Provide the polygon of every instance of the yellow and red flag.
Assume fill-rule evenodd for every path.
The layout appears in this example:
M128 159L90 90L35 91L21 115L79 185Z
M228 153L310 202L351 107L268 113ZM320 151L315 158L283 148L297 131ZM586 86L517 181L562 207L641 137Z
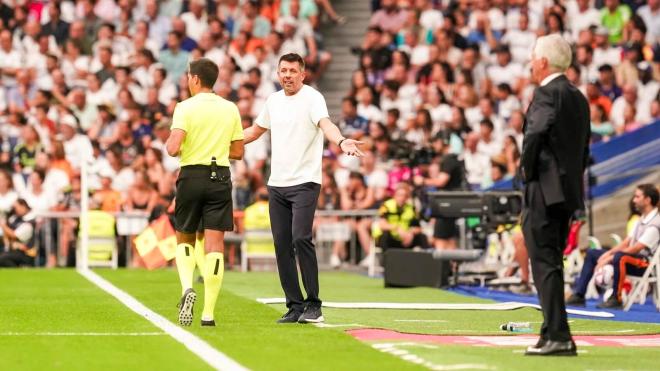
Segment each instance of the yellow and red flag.
M141 233L134 240L137 251L140 256L143 260L146 267L150 270L164 266L167 262L175 258L175 253L177 244L175 232L170 222L168 217L164 214L154 221Z

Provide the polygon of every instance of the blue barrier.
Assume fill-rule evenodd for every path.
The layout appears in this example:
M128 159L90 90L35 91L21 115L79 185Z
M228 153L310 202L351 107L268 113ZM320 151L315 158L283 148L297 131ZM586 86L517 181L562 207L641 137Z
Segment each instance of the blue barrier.
M622 173L626 171L645 168L660 164L660 119L653 123L645 126L633 132L624 134L606 142L597 143L591 146L591 153L594 163L591 169L592 175L598 177ZM632 175L626 177L613 179L597 184L591 188L592 197L597 198L607 196L643 177L643 175ZM493 185L489 190L502 190L513 189L514 184L510 179Z

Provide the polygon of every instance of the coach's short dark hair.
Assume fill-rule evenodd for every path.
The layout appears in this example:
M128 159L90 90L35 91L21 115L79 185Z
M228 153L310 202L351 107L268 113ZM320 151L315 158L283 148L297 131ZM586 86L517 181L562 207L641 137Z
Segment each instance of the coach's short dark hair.
M212 88L217 80L219 72L218 66L212 61L206 58L200 58L200 59L190 62L189 70L191 75L200 77L201 85L206 88Z
M299 55L295 53L289 53L283 55L279 58L278 65L283 61L290 62L296 62L300 65L301 71L305 69L305 63L302 57Z
M657 206L660 199L660 194L657 187L655 185L646 183L648 184L641 184L637 186L637 189L641 190L644 196L650 198L652 206Z

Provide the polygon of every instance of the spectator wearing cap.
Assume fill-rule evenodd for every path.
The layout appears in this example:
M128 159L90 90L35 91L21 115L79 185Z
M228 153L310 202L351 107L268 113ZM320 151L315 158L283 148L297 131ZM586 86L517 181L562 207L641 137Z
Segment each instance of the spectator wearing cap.
M59 122L59 129L66 154L66 158L70 163L74 169L79 170L83 161L89 161L92 157L92 146L88 137L77 132L78 128L78 124L74 116L69 114L62 117Z
M596 66L598 67L604 64L617 65L621 62L621 51L619 47L613 46L609 43L609 30L602 26L595 28L594 43L595 43L593 60Z
M629 6L625 4L621 4L619 0L605 0L605 5L601 10L601 24L609 30L609 42L613 44L617 44L622 40L623 29L625 25L630 19L632 14Z
M501 44L492 50L496 55L496 63L490 66L487 71L489 80L495 85L506 83L512 84L513 91L519 91L521 84L521 80L524 76L523 66L516 62L512 61L510 51L508 45Z
M159 61L163 66L166 71L171 81L178 81L179 77L186 73L188 63L189 55L187 51L181 49L181 43L182 35L175 31L168 32L167 43L167 49L160 52Z
M654 79L653 74L653 67L651 63L644 61L637 63L639 81L638 79L637 88L640 101L644 102L641 107L650 109L651 103L658 100L658 94L660 91L660 82ZM658 117L651 115L649 112L648 117Z
M622 90L617 84L615 76L613 67L608 64L604 64L598 68L599 74L598 85L602 95L606 96L613 102L622 94Z
M621 86L628 84L637 85L639 78L637 64L643 60L641 44L635 43L629 43L624 46L624 56L621 64L615 67L616 79L618 85Z

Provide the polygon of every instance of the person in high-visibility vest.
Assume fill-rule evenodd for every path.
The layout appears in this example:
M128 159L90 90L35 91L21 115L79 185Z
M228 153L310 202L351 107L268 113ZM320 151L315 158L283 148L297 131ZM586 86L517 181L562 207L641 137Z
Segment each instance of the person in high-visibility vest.
M270 220L267 188L263 187L257 191L256 197L256 201L244 210L244 228L252 230L270 229Z
M423 234L417 214L417 213L410 198L411 194L410 187L407 183L399 183L396 187L393 197L385 201L381 206L379 210L379 219L373 229L373 236L376 241L376 246L386 249L391 248L410 248L415 247L428 248L428 240L427 236Z

